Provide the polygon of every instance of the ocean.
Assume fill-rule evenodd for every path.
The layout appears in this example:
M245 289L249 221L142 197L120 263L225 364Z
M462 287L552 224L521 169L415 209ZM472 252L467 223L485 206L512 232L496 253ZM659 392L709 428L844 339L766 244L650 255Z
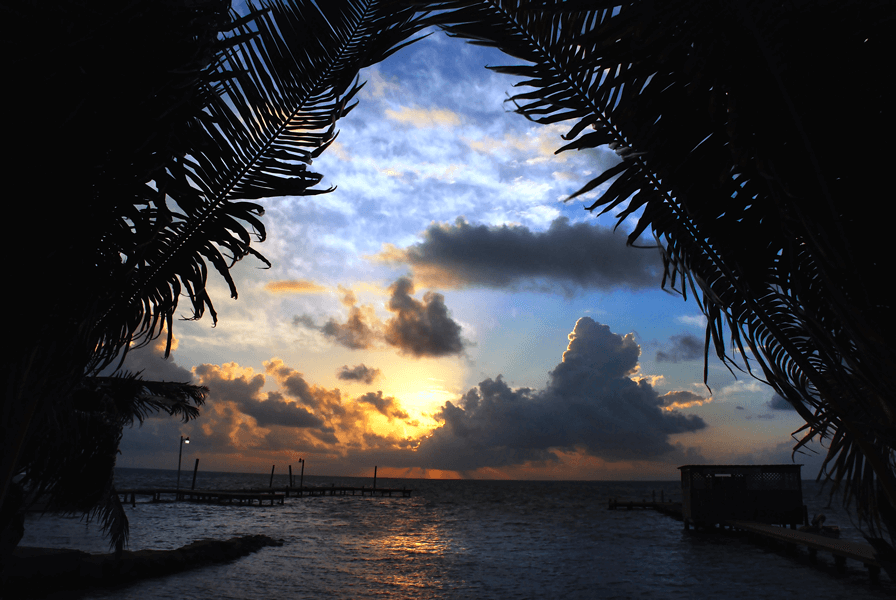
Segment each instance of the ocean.
M282 506L224 506L188 503L138 501L136 507L126 506L131 532L128 549L173 549L200 539L263 534L285 541L283 546L265 548L241 559L116 588L87 591L76 597L88 599L262 599L278 598L563 599L696 598L705 599L810 597L814 600L895 597L896 587L884 572L873 585L863 565L848 560L845 574L836 572L831 555L819 553L818 564L811 564L804 549L793 555L728 534L685 531L680 522L651 510L608 510L608 498L650 499L653 493L680 500L679 482L615 482L420 480L378 478L377 488L406 486L414 490L411 497L329 496L289 497ZM101 553L110 551L98 525L73 517L29 515L21 545L72 548ZM829 524L839 525L844 539L864 541L840 505L827 506L827 496L814 481L803 481L803 493L810 515L823 511ZM197 488L230 489L268 486L269 474L199 473ZM116 469L116 487L173 486L177 472L164 470ZM305 486L371 485L371 479L336 477L305 477ZM274 486L286 485L286 475L276 475ZM180 483L188 488L192 474L184 472Z

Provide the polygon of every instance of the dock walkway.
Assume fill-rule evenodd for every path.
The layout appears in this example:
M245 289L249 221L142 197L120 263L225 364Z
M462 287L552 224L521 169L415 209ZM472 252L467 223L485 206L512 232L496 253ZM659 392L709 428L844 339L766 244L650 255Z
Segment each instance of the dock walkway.
M732 529L742 531L793 546L803 546L808 549L810 557L814 560L819 550L831 553L834 558L836 566L840 569L844 568L846 558L864 563L872 579L876 579L880 573L881 565L872 546L868 544L826 537L816 534L756 522L732 520L722 523Z
M235 503L252 505L257 501L259 506L266 502L284 504L285 497L322 496L390 496L411 497L412 490L404 488L385 488L337 486L329 486L293 488L289 487L267 488L254 488L242 490L203 490L168 488L138 488L117 490L117 494L126 502L135 503L137 496L150 496L153 502L161 502L163 496L173 496L173 499L198 502L213 502L231 504Z
M263 491L237 490L199 490L168 488L136 488L115 490L127 503L128 499L133 504L136 500L136 496L151 496L154 503L162 500L162 495L172 495L178 500L184 500L198 502L236 503L240 505L244 503L251 505L257 501L259 506L268 500L272 506L276 501L279 505L284 503L285 494L268 490Z
M733 531L744 532L753 537L785 544L791 547L806 547L809 553L810 560L815 561L819 551L830 553L834 559L837 569L844 569L846 559L855 560L865 565L872 580L877 580L882 567L890 574L895 570L889 559L880 559L872 545L849 541L757 522L737 520L728 520L719 524ZM609 498L608 508L612 510L653 509L678 519L682 520L682 505L678 502L634 501Z

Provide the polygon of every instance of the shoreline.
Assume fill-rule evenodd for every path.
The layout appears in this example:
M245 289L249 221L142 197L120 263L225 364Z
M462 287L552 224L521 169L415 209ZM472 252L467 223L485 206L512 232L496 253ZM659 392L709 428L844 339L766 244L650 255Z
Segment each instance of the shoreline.
M32 598L53 593L84 591L91 588L125 585L144 579L163 576L212 564L226 562L252 553L266 546L282 546L283 542L264 535L246 535L223 540L203 539L173 550L150 550L124 551L119 559L113 554L91 554L80 550L28 547L18 547L0 570L0 598Z

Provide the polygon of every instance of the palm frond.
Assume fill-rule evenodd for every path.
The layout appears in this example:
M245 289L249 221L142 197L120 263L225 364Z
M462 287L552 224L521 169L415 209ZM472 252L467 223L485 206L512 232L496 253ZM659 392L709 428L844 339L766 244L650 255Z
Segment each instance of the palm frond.
M894 99L874 75L881 56L893 51L887 30L896 16L889 4L877 1L859 10L832 1L793 6L768 1L743 5L720 2L535 2L487 0L424 3L437 23L452 35L497 48L529 64L495 67L497 71L525 78L521 83L536 89L510 98L521 115L540 123L574 122L560 151L610 146L623 162L591 180L571 197L586 194L609 182L609 188L587 209L603 213L619 208L618 223L640 210L642 215L627 241L633 245L648 229L660 245L665 267L663 284L696 294L707 317L707 343L725 363L762 377L795 406L807 423L809 438L834 436L826 462L848 498L862 504L862 517L874 532L880 497L896 507L893 451L896 446L896 407L892 399L896 359L890 340L896 328L886 279L875 274L887 235L884 226L854 216L853 199L886 187L886 169L877 157L843 158L844 147L872 144L881 131L896 132L889 108ZM850 72L849 85L820 86L833 66L834 73ZM829 116L845 112L850 120L831 131Z
M114 491L114 468L124 426L143 421L150 413L163 411L171 415L179 415L186 421L199 416L197 407L203 404L208 391L205 387L182 383L146 381L139 378L139 374L123 373L110 377L86 377L74 390L70 397L59 399L60 405L67 409L44 413L38 416L39 433L32 437L25 452L26 460L20 465L25 475L22 481L31 495L31 502L45 500L46 509L66 513L83 513L89 518L97 517L110 536L110 544L119 549L127 542L128 530L127 518Z
M383 1L317 3L308 0L288 3L273 0L257 8L250 5L250 19L232 15L234 26L222 41L222 49L204 77L219 92L202 94L209 101L202 112L189 122L185 134L189 151L155 171L146 191L141 221L130 218L130 238L125 240L127 259L118 270L124 275L109 297L97 324L98 348L96 368L103 367L135 338L146 344L158 334L166 323L170 326L181 292L191 298L193 319L201 318L207 309L215 322L218 316L205 288L210 267L226 280L234 299L238 292L228 269L249 254L269 264L250 244L265 238L261 206L249 201L271 196L320 194L332 190L315 188L323 177L306 168L336 138L335 123L353 108L352 100L362 86L356 80L358 70L379 61L411 41L407 39L422 28L422 19L411 9L398 9ZM144 224L139 232L133 224Z

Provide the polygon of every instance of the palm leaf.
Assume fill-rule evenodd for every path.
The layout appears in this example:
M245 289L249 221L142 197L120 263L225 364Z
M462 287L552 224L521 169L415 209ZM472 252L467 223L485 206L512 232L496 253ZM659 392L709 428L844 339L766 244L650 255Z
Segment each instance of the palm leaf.
M9 278L28 288L37 324L18 319L12 337L24 346L17 361L8 364L2 416L4 427L1 503L14 473L26 463L46 489L65 489L59 464L44 449L57 447L46 432L72 430L65 443L80 444L84 431L97 426L73 405L73 390L135 345L145 345L167 327L169 348L180 295L188 295L194 318L216 313L206 288L209 270L224 278L234 298L237 292L229 267L249 254L267 262L251 245L265 236L258 197L315 194L322 176L306 168L335 139L335 122L351 110L359 70L401 48L422 25L415 11L378 1L266 2L242 15L227 11L228 0L163 0L127 3L60 0L46 5L1 3L0 9L12 33L3 40L13 60L9 75L15 89L7 112L20 118L6 139L17 150L10 164L10 197L18 199L9 222L40 225L40 235L26 240ZM132 394L134 412L103 414L115 424L114 414L130 414L139 421L146 410L162 408L191 417L193 407L159 401L171 390L158 394ZM54 153L63 158L53 163L53 177L47 177L47 163L33 158ZM89 455L99 465L108 459L106 446ZM29 202L36 188L54 203ZM72 502L86 508L95 496L76 497Z
M874 66L894 49L886 28L895 21L893 7L877 1L859 11L832 1L797 7L770 2L734 6L719 2L532 2L491 0L424 3L447 33L496 47L528 64L497 67L497 71L517 76L536 90L510 98L519 113L539 123L573 122L562 151L611 145L624 161L587 184L572 197L612 183L589 209L605 212L621 207L619 223L640 208L644 210L628 241L632 245L648 228L662 247L666 282L697 295L708 320L707 343L725 363L759 375L793 403L808 424L807 437L839 436L826 457L834 482L844 482L846 497L862 504L861 514L873 532L875 515L892 514L896 501L894 462L896 411L892 398L896 360L889 338L896 331L886 279L875 275L873 266L887 236L883 227L851 216L852 199L885 187L886 169L877 157L841 159L848 144L871 144L881 130L896 130L888 112L893 93L884 93ZM863 64L848 86L818 87L831 64L849 72L854 64ZM844 105L850 107L849 126L832 133L828 124ZM743 360L727 355L731 346ZM879 511L881 497L890 508ZM887 525L896 535L896 521Z
M38 416L38 433L31 438L24 454L27 458L21 466L25 476L21 482L30 494L31 502L45 501L45 509L65 513L84 513L89 518L97 517L110 536L110 545L120 550L128 539L128 521L114 490L114 467L124 426L143 421L150 413L163 411L171 415L180 415L185 422L199 416L197 407L203 404L208 391L205 387L182 383L146 381L140 379L138 374L125 373L109 377L86 377L74 390L71 397L59 399L59 403L68 409L44 413Z
M245 201L278 195L309 195L331 190L313 188L323 178L306 167L335 139L335 122L353 108L351 101L361 86L354 80L360 69L381 60L409 42L408 38L423 26L412 9L397 9L384 1L315 3L307 1L290 3L271 1L258 10L250 5L251 19L232 18L236 26L205 80L219 82L220 93L203 95L210 99L204 111L189 123L190 152L154 173L150 186L166 194L164 201L156 199L150 213L160 215L152 223L151 232L133 232L153 241L127 254L128 260L121 268L127 276L114 291L97 325L100 351L94 368L104 367L136 338L147 344L170 322L182 291L191 298L193 319L201 318L207 309L216 322L216 311L205 289L210 264L226 280L233 298L238 294L228 268L249 254L269 263L250 246L252 239L245 226L254 231L256 240L264 240L261 206Z

